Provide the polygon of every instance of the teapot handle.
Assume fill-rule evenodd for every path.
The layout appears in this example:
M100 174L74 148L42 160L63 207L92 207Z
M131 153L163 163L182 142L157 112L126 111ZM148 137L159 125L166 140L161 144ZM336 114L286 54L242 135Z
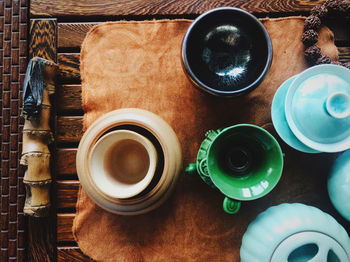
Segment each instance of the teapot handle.
M185 170L185 174L188 175L194 175L198 174L196 166L196 163L190 163L186 168Z
M231 214L235 214L239 211L241 204L241 202L239 201L237 201L227 197L225 197L223 203L223 209L226 213Z

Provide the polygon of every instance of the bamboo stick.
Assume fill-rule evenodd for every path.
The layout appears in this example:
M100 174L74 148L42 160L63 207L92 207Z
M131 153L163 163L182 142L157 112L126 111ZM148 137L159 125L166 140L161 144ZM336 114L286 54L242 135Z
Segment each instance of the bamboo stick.
M51 104L50 97L55 91L55 78L57 73L58 67L55 63L35 56L28 64L23 92L23 113L25 120L23 131L23 142L22 155L20 163L26 167L23 182L26 188L26 198L24 208L25 214L37 217L43 217L48 215L50 205L50 189L52 178L50 171L50 164L51 154L49 148L49 144L53 142L53 134L50 127Z

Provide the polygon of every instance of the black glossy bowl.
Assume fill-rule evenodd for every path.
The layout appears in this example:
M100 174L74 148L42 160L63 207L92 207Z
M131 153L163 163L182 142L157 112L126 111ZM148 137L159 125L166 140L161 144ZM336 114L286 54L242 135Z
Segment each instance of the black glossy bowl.
M259 85L267 74L272 62L272 46L270 38L267 31L261 22L253 15L241 9L229 7L224 7L211 10L201 15L191 24L184 37L182 45L182 60L184 69L187 75L194 85L207 92L214 95L228 97L234 97L251 91Z

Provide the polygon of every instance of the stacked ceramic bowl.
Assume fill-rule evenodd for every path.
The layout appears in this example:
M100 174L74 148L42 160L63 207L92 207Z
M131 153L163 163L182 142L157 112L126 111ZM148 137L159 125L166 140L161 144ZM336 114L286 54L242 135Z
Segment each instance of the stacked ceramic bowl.
M170 194L175 184L182 167L182 160L180 144L174 131L165 121L153 113L139 109L120 109L104 115L93 123L87 130L80 142L76 160L78 177L84 190L91 199L98 205L110 212L125 215L134 215L148 212L156 208L164 202Z
M281 138L290 146L300 151L309 153L328 152L339 152L350 148L350 70L344 67L336 65L319 65L310 68L298 75L292 77L284 82L277 91L273 100L271 112L274 126Z

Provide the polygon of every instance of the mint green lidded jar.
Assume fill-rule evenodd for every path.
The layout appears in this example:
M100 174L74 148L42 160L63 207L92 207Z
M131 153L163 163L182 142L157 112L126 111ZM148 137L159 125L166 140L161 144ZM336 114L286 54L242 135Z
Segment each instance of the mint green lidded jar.
M350 150L347 150L338 157L334 163L330 172L327 183L328 192L330 199L332 203L336 209L346 220L350 222Z
M297 203L289 204L286 203L271 207L259 214L255 220L251 222L242 238L242 244L240 250L240 257L242 262L299 262L303 261L314 262L350 262L350 240L346 231L333 217L326 213L315 207Z
M198 151L196 163L191 163L186 169L186 174L198 174L205 183L221 191L224 195L223 207L224 211L230 214L237 213L240 207L241 201L253 200L264 196L270 192L276 185L280 179L283 167L283 155L280 146L273 136L265 130L257 126L248 124L241 124L215 130L209 130Z
M308 153L312 153L329 152L329 153L340 152L350 149L350 70L342 66L329 64L324 64L311 67L299 74L285 81L279 88L275 94L272 104L271 110L272 122L277 132L286 143L297 150Z

